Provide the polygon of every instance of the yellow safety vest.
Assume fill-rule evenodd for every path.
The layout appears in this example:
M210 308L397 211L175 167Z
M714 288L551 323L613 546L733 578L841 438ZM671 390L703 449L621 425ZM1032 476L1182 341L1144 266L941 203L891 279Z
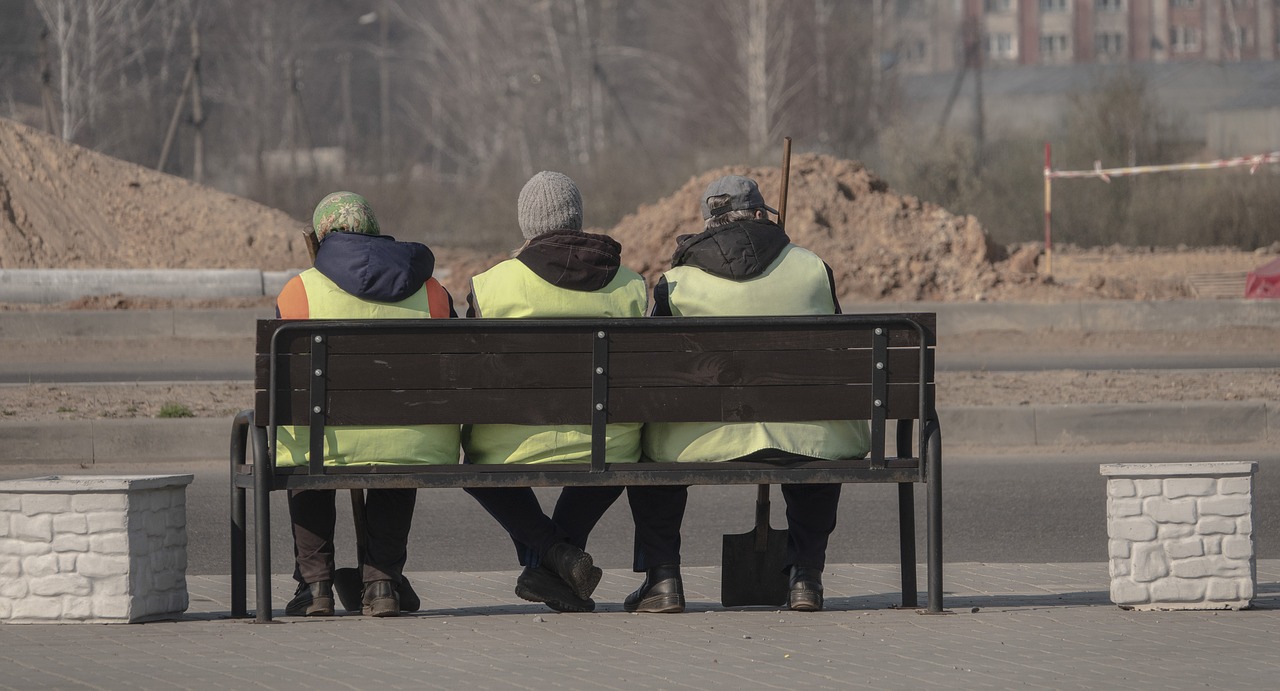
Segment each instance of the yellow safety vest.
M643 317L647 304L647 291L642 276L622 266L608 286L596 291L578 291L557 287L539 277L519 260L513 259L501 263L472 279L472 299L478 315L485 318L626 317ZM500 424L464 425L462 442L468 462L479 464L585 463L590 461L591 427L587 425L532 426ZM638 461L640 454L641 424L615 423L606 426L606 459L610 463Z
M742 282L723 278L691 266L674 267L664 274L668 286L671 313L675 316L744 316L833 314L835 310L826 268L821 259L811 252L789 244L761 275ZM745 423L650 423L644 427L643 446L645 456L653 460L668 462L701 462L733 460L768 448L813 458L844 459L863 457L871 447L868 421L855 421L825 421Z
M459 427L455 425L409 425L405 426L325 426L325 466L372 465L457 464L459 459ZM303 272L292 281L300 281L306 303L300 308L280 300L281 316L286 319L300 311L312 319L363 319L448 318L448 300L442 287L433 279L407 299L394 303L384 303L361 299L347 293L313 267ZM277 431L276 457L278 466L304 466L309 463L310 429L303 426L280 426ZM298 285L286 286L281 296L291 291L296 303Z

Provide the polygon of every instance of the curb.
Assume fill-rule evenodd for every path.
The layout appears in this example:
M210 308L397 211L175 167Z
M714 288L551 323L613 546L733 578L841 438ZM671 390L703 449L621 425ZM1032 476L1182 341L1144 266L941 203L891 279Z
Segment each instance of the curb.
M1214 446L1271 442L1280 439L1280 405L1261 402L1201 403L959 407L939 409L945 451L946 447L1071 447L1135 444L1176 444ZM211 460L227 458L232 420L216 418L162 420L148 419L47 421L24 423L0 423L0 465L43 463L92 463Z
M257 297L276 294L297 271L264 271L252 269L0 269L0 301L27 303L52 303L77 299L86 296L121 294L136 297L158 297L182 299L209 299L236 297Z

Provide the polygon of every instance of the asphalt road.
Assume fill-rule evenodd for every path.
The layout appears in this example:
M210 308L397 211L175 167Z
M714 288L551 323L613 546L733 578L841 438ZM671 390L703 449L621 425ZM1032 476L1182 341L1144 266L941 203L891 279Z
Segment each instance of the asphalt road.
M1204 450L1130 453L1047 454L1032 456L999 456L991 454L946 457L944 464L944 560L950 562L1105 562L1107 555L1105 480L1097 468L1102 463L1183 460L1258 460L1261 480L1274 468L1275 452L1252 447L1207 459ZM407 567L411 571L478 571L517 569L512 544L494 521L461 489L420 490ZM188 574L229 574L229 485L226 462L199 463L114 465L85 470L74 466L0 466L0 479L74 473L193 473L196 479L188 489ZM845 485L838 524L827 558L832 563L896 563L898 559L896 490L885 485ZM748 532L753 522L754 487L692 487L683 533L684 563L693 566L720 565L721 534ZM587 549L605 568L627 568L631 562L632 524L624 495L599 525ZM1262 480L1256 484L1254 521L1258 558L1280 558L1280 484ZM272 496L273 573L286 573L292 568L286 499L279 491ZM354 565L355 559L346 497L339 492L338 566ZM919 560L924 558L924 490L919 485L916 492ZM773 527L785 527L781 497L773 492ZM557 490L538 490L547 507L554 499ZM254 560L251 537L249 559Z

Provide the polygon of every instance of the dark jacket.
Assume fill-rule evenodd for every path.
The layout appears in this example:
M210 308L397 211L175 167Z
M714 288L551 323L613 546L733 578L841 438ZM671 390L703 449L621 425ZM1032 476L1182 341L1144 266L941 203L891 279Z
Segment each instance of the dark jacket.
M577 291L590 292L602 289L614 279L621 264L621 245L608 236L569 231L557 231L541 235L529 242L515 257L536 275L556 287ZM475 317L474 295L469 293L467 317Z
M745 281L757 277L767 270L790 243L789 237L777 224L767 220L748 220L730 223L693 235L682 235L677 238L677 248L672 258L672 267L691 266L716 276L735 281ZM671 316L668 284L663 276L654 289L653 316ZM836 295L834 277L830 266L825 264L836 313L841 313Z

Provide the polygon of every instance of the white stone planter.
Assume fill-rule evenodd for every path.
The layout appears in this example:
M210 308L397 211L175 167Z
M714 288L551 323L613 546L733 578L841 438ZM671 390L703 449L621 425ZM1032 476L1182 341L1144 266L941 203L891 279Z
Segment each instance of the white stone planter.
M1256 563L1253 527L1253 479L1258 467L1256 462L1154 463L1102 464L1100 473L1107 477L1110 589L1112 601L1124 609L1146 610L1242 609L1248 607L1256 591Z
M185 611L189 603L186 582L187 551L185 489L194 477L190 474L158 476L52 476L0 482L0 623L124 623L173 618Z

